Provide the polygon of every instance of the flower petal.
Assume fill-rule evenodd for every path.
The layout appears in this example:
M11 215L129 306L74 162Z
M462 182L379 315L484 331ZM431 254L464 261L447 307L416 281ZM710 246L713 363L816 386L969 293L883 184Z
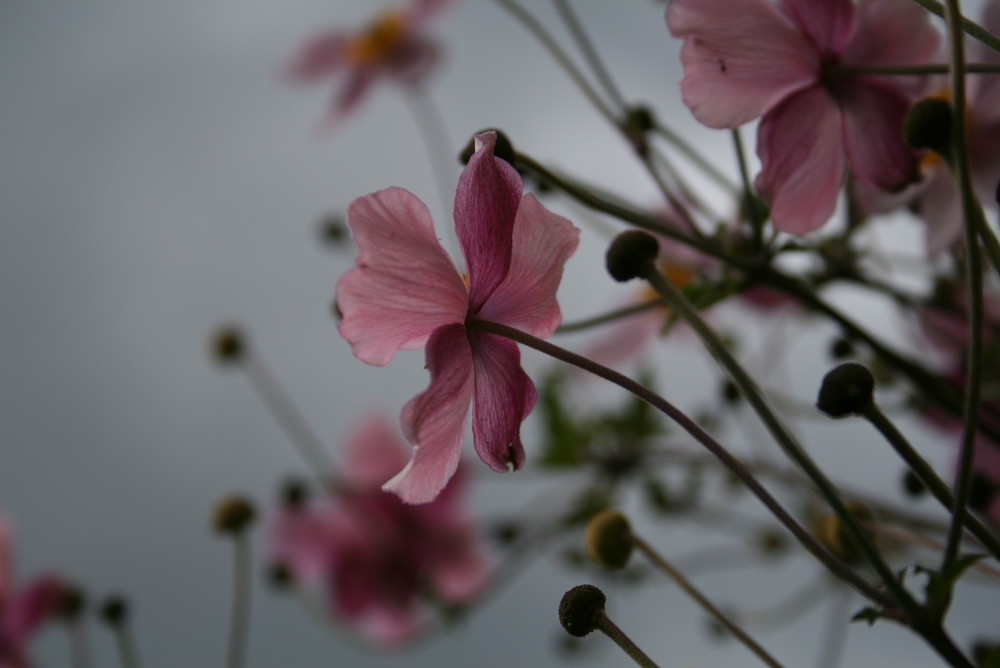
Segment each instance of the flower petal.
M298 52L287 70L287 75L292 78L303 81L312 81L334 75L346 61L346 50L350 37L346 32L334 30L319 35L306 42Z
M473 420L473 431L475 448L481 459L495 471L502 472L519 469L524 463L524 453L519 434L521 422L529 415L537 399L537 393L532 382L520 367L520 352L515 342L490 334L476 332L471 335L473 361L475 369L475 390Z
M514 224L523 189L523 182L511 164L492 155L497 136L493 131L475 136L476 151L461 175L457 187L454 206L455 225L465 259L468 276L470 310L475 313L506 276L510 266Z
M866 0L858 4L854 30L843 51L842 62L850 64L879 65L912 65L925 63L936 53L941 36L929 20L929 13L910 0Z
M354 491L366 491L379 488L405 465L408 459L407 450L397 426L389 421L383 414L373 414L359 424L346 441L347 458L344 467L343 474Z
M850 35L855 15L855 6L851 0L781 0L781 4L785 12L800 29L809 37L824 56L832 56L839 55Z
M62 595L63 587L61 580L53 575L44 575L36 578L17 592L5 611L6 619L6 630L14 644L20 644L43 623L53 617L57 612Z
M822 225L833 213L844 172L845 159L842 145L841 115L838 107L824 87L814 86L792 96L764 117L758 129L757 151L762 163L762 170L756 180L757 189L770 205L773 222L776 229L794 234L804 234Z
M404 432L415 448L412 457L403 470L382 486L384 490L395 493L406 503L425 503L433 500L445 486L458 466L469 408L474 392L473 354L465 327L461 325L447 325L435 331L427 343L426 352L427 365L431 374L431 385L423 392L415 397L404 407L401 419Z
M336 287L337 303L344 317L339 326L340 333L351 345L355 356L369 364L385 365L399 349L409 350L422 347L435 329L446 324L464 322L467 306L467 292L457 271L435 236L431 217L425 205L412 194L402 188L389 188L355 200L348 209L348 222L360 252L354 267L339 280Z
M684 40L681 56L685 74L681 83L682 99L700 122L712 128L733 128L757 118L793 92L817 81L820 63L818 51L775 6L766 0L674 0L667 6L666 17L668 27L673 35Z
M863 182L889 192L898 191L917 178L916 154L906 146L902 138L902 121L909 107L907 99L890 84L874 80L858 80L836 92L842 112L844 148L853 174Z
M493 293L479 311L477 317L506 324L540 337L550 337L561 321L561 313L555 296L562 276L564 264L577 248L579 241L579 231L568 220L549 211L531 194L523 196L516 215L510 268L504 281Z

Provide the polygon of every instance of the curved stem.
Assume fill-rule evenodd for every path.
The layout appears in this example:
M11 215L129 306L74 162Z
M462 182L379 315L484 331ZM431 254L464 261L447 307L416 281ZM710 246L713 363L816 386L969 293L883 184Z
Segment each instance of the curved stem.
M631 532L630 537L634 545L657 567L673 579L680 588L714 618L731 634L741 642L765 664L774 668L783 668L780 663L748 634L727 616L706 597L678 570L641 537Z
M747 487L810 553L837 577L849 584L867 598L883 606L892 607L896 604L892 598L875 588L818 542L807 530L798 523L743 464L688 416L671 403L645 386L622 374L575 353L516 329L499 323L473 319L466 322L467 329L483 331L508 338L610 381L646 401L677 424L710 452L742 481Z

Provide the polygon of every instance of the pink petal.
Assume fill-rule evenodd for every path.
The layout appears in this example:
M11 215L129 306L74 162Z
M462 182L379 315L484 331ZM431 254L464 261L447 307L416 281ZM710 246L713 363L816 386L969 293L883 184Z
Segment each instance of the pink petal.
M814 86L792 96L764 117L758 129L757 151L762 163L762 170L755 181L758 191L769 202L774 225L777 229L794 234L804 234L822 225L833 213L844 172L845 159L842 147L841 115L837 106L824 87Z
M60 579L53 575L44 575L36 578L16 593L5 612L7 632L15 643L22 642L42 624L56 614L62 594L63 586Z
M781 4L785 12L794 22L812 41L824 56L839 55L848 39L854 22L855 8L852 0L781 0Z
M920 211L926 230L927 253L929 257L934 257L951 248L961 237L964 227L962 218L959 194L950 174L944 165L940 165L935 173L929 176L920 200Z
M412 0L410 6L407 10L409 20L416 30L422 28L424 23L438 13L445 9L450 5L454 4L455 0Z
M289 569L298 580L312 581L321 580L331 566L332 545L330 536L343 536L345 523L333 513L325 512L329 506L323 505L320 509L308 508L284 509L272 518L268 530L269 557L275 562Z
M383 485L383 489L396 494L406 503L426 503L433 500L446 485L458 466L468 413L474 391L473 353L465 327L461 325L447 325L435 331L427 343L426 352L427 365L431 374L431 382L427 390L413 398L403 409L401 420L405 434L414 447L412 458L402 471Z
M842 61L851 64L877 65L882 64L923 64L936 54L940 40L940 34L929 21L930 14L911 0L864 0L858 4L854 30L842 54Z
M653 307L634 315L618 320L608 328L607 333L586 350L587 357L598 363L615 368L637 359L645 353L662 329L668 313L664 307Z
M667 6L667 24L673 36L685 39L680 55L685 74L681 86L683 100L700 122L712 128L734 128L760 116L790 94L818 81L820 60L818 51L775 6L766 0L674 0Z
M403 441L397 425L391 422L383 414L373 414L358 425L346 441L347 457L343 472L348 482L355 491L378 489L405 465L408 459L408 449Z
M549 211L531 194L523 196L516 215L510 268L504 281L493 293L479 311L477 317L506 324L540 337L549 337L562 321L556 295L565 263L579 244L579 231L568 220Z
M303 81L312 81L334 75L346 61L346 49L350 39L349 34L335 30L317 36L305 43L296 55L287 72L290 77Z
M475 313L506 276L510 266L515 218L523 190L521 178L508 162L494 157L493 152L497 134L489 132L475 136L476 151L461 174L456 191L454 210L456 229L465 259L468 276L470 311Z
M456 536L457 528L452 528L452 538L454 543L442 559L432 565L434 571L432 577L436 593L445 601L451 603L459 603L469 599L484 585L486 577L486 562L482 554L476 549L471 529L467 531L465 536Z
M842 111L844 147L851 170L859 180L886 191L898 191L917 178L916 154L904 144L902 137L902 121L910 106L907 99L888 83L860 79L841 87L835 92Z
M348 222L360 251L354 267L339 280L336 290L338 306L345 317L339 325L340 334L351 344L355 356L369 364L385 365L399 349L417 349L425 344L433 331L444 324L464 322L467 306L467 293L460 276L435 236L432 219L425 205L412 194L402 188L389 188L355 200L348 209Z
M377 79L377 70L370 67L356 67L347 75L347 79L338 90L331 106L330 116L327 122L330 126L334 125L352 112L360 103L368 93L371 87Z
M530 413L537 399L537 393L531 380L520 367L520 351L514 342L491 334L477 332L472 334L472 355L475 368L475 390L473 424L474 446L481 459L495 471L506 472L512 467L515 471L524 464L524 452L520 437L520 424Z

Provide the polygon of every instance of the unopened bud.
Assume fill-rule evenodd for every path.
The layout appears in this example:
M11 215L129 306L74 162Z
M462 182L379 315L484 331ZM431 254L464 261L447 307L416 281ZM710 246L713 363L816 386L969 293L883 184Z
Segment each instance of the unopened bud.
M255 520L256 510L250 501L244 497L237 495L233 495L223 499L217 504L212 517L212 527L220 533L238 534Z
M59 599L56 608L56 614L62 619L68 622L72 622L78 619L86 607L86 596L84 591L80 587L64 582L60 586Z
M99 608L99 615L102 621L112 627L120 627L126 622L129 614L129 606L127 601L122 595L110 595L103 600Z
M592 585L586 584L576 586L564 594L559 605L559 620L564 629L572 636L580 638L584 637L599 627L605 610L606 597L600 589Z
M606 266L609 273L616 281L623 282L642 276L645 263L649 261L655 261L659 251L659 244L655 237L647 232L639 230L630 230L620 234L613 240L606 253Z
M227 325L220 328L213 336L211 342L211 349L213 357L221 364L237 364L244 358L246 350L245 340L240 330L232 325Z
M626 566L631 556L633 549L630 526L628 520L620 511L608 509L597 513L588 524L585 535L585 547L588 555L595 563L610 569L620 569Z
M850 362L836 367L824 377L816 405L821 411L834 418L839 418L862 412L872 404L875 385L874 377L868 369L861 364Z
M903 137L908 146L916 150L929 149L944 157L950 155L952 111L950 102L946 99L935 97L928 97L920 100L913 105L907 113L903 122Z

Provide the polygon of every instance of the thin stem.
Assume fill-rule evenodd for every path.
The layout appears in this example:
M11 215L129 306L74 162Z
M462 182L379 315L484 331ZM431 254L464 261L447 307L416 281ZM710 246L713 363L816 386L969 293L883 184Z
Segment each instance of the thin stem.
M731 179L708 161L695 149L679 135L668 128L658 123L653 130L660 135L696 166L719 185L728 190L736 192L737 188Z
M656 307L661 307L665 304L661 299L656 298L641 303L615 310L605 314L582 320L571 323L561 325L556 332L558 334L564 334L583 330L643 312Z
M947 64L937 64L930 63L919 65L881 65L847 64L837 65L830 68L830 73L836 75L915 75L948 74L951 67ZM1000 63L972 63L966 65L965 73L981 73L985 74L1000 73Z
M747 487L810 553L837 577L846 582L872 601L888 607L894 607L894 600L870 584L818 542L810 533L797 522L742 463L690 418L671 403L645 386L622 374L582 356L514 328L490 321L470 320L465 325L471 330L478 330L503 336L603 378L636 395L667 416L703 446L744 483Z
M871 531L891 540L918 546L942 552L945 547L943 543L936 541L921 534L905 529L876 522L868 522L865 526ZM976 570L991 578L1000 581L1000 569L978 560L972 564L971 569Z
M818 664L820 668L836 668L840 663L846 641L848 622L848 605L850 601L849 592L845 590L839 590L834 592L828 611Z
M979 205L973 191L969 166L967 142L963 36L960 28L961 14L957 0L947 0L946 11L950 52L951 72L952 135L951 140L955 176L961 197L963 219L965 223L967 285L969 301L969 346L967 356L965 398L961 448L955 486L955 497L952 509L952 520L941 570L946 571L957 558L971 490L975 444L979 421L981 388L983 371L983 281L977 229L973 212Z
M984 28L980 25L967 18L962 17L960 25L962 31L984 44L996 52L1000 53L1000 39ZM912 1L941 18L945 18L945 8L941 3L936 0L914 0Z
M700 316L697 311L673 285L659 274L653 260L644 263L640 274L668 303L680 317L692 327L721 366L726 370L773 437L792 461L803 471L843 522L854 539L858 541L868 560L893 594L910 615L919 615L919 608L900 583L867 534L862 530L854 514L845 505L839 492L805 452L803 448L770 407L760 389L731 353L728 348Z
M774 668L782 668L782 664L778 661L707 598L677 569L640 536L631 533L630 538L634 545L658 568L674 580L680 588L709 614L713 617L731 634L741 642L765 664Z
M227 658L227 668L242 668L245 663L250 607L250 546L248 532L242 531L233 536L233 552L234 556L233 575L232 603Z
M90 653L85 626L78 617L67 622L66 627L70 642L71 664L74 668L87 668L91 667Z
M606 94L618 106L620 110L626 107L625 101L601 60L592 42L584 30L575 13L567 0L553 0L556 8L588 63L596 79L603 87Z
M114 625L114 633L121 663L124 668L140 668L140 664L134 641L131 634L127 623L122 623Z
M597 623L597 627L617 644L624 651L642 668L659 668L655 662L647 655L608 617L606 613L602 611L599 616Z
M261 356L252 350L242 367L253 389L270 414L285 432L294 447L314 473L323 489L335 486L336 478L333 467L320 440L284 390Z
M945 482L940 478L929 464L919 455L906 438L873 401L861 414L881 433L914 473L921 482L941 504L948 508L953 508L955 503L954 495ZM965 517L965 524L971 534L996 558L1000 559L1000 541L994 533L974 515L970 513Z

